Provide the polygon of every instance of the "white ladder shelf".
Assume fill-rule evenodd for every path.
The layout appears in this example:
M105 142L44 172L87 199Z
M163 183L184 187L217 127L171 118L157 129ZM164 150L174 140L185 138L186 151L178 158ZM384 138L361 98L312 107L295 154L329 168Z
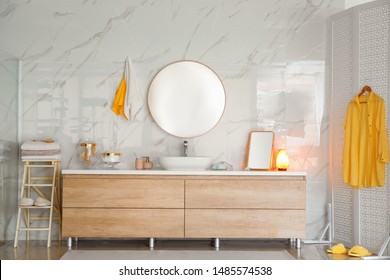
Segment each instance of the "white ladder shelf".
M30 231L48 231L47 243L47 247L51 247L51 238L52 220L58 220L59 228L59 240L61 240L61 228L60 185L60 160L23 160L24 165L23 176L20 192L20 199L25 198L33 198L33 196L40 197L49 201L51 205L43 206L38 206L32 205L30 206L18 205L18 212L15 236L14 247L18 246L19 233L26 230L27 240L30 240ZM48 227L30 227L31 223L37 220L48 220ZM37 216L31 215L32 211L39 209L48 209L50 213L46 216ZM25 227L20 226L22 213L24 218ZM56 212L56 216L52 215ZM43 174L46 176L41 176Z

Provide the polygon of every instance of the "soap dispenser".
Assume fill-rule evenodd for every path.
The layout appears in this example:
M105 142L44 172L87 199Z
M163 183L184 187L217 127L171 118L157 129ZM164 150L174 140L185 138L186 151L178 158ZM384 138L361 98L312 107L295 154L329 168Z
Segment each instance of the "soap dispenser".
M147 169L146 170L154 168L153 167L153 163L151 162L149 157L147 156L142 158L144 158L143 167L143 169Z

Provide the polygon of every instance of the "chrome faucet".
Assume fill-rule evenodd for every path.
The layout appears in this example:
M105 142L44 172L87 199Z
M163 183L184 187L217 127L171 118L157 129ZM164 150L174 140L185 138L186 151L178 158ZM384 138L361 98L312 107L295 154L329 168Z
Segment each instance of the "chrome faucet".
M188 141L184 141L183 144L184 152L184 156L187 157L188 155Z

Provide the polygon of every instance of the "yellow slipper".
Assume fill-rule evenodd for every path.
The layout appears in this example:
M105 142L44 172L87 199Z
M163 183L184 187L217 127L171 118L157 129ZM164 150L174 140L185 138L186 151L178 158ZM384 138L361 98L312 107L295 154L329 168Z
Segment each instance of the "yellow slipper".
M348 252L349 257L350 256L359 257L371 256L372 254L372 252L370 252L365 248L361 246L355 245L357 246L352 247Z
M331 247L332 248L327 250L328 253L337 254L345 254L347 253L347 249L345 247L342 243L338 243L340 244L337 244Z

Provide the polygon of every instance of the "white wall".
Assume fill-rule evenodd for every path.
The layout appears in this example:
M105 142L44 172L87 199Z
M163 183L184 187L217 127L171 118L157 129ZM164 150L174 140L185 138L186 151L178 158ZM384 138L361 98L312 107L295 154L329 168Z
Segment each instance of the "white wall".
M344 9L344 1L273 0L269 1L247 0L201 1L191 0L75 1L43 0L0 3L0 47L23 60L21 139L53 137L63 144L63 168L77 168L81 166L78 156L78 141L89 136L97 141L101 150L113 150L122 152L125 158L122 168L133 168L133 153L150 156L152 160L163 155L180 155L182 139L169 135L160 129L151 118L146 105L147 88L154 74L163 66L173 61L187 59L201 61L215 70L220 76L226 89L227 107L220 122L211 132L189 141L189 154L210 155L214 161L225 161L233 164L235 169L243 169L248 133L252 130L270 129L276 133L275 148L286 146L291 158L291 170L307 170L308 238L317 236L324 224L328 189L328 124L327 94L324 90L326 21L328 16ZM114 94L122 75L123 63L127 55L131 57L141 84L144 106L134 122L129 123L115 116L110 109Z

